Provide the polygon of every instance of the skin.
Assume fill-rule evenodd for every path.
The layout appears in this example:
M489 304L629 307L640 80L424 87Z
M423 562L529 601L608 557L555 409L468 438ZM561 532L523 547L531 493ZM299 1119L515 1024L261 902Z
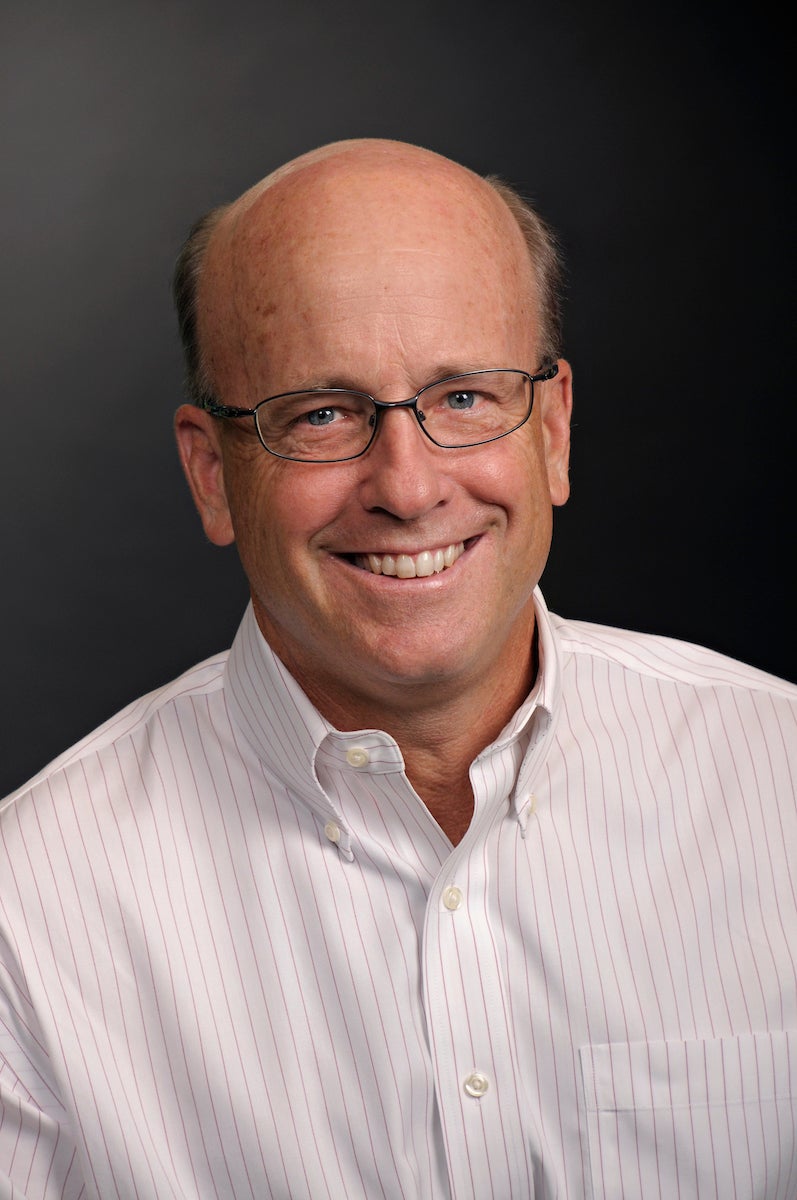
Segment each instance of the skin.
M454 843L465 833L473 811L468 769L474 757L498 734L533 684L533 592L551 546L552 506L567 500L571 371L561 359L558 378L536 387L533 415L524 428L497 442L460 451L438 449L424 437L410 411L388 412L367 455L342 464L309 465L281 461L262 449L250 420L221 421L190 405L180 407L175 421L180 455L207 535L214 544L237 543L261 631L320 711L340 729L383 728L399 741L411 783ZM498 367L538 370L538 307L534 275L521 234L503 202L476 176L446 159L398 142L344 142L296 160L241 198L224 216L209 244L199 292L199 334L215 393L227 404L250 407L268 395L309 386L351 386L392 402L449 373ZM352 561L355 554L416 553L463 541L467 549L452 567L432 577L405 580L370 574Z

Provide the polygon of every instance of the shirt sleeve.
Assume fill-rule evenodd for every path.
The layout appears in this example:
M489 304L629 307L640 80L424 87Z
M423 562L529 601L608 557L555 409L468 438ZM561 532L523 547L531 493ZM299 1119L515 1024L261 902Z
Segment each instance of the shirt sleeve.
M0 1200L79 1200L87 1194L78 1159L77 1145L66 1110L60 1099L43 1041L37 1034L37 1024L30 1005L7 960L0 939Z

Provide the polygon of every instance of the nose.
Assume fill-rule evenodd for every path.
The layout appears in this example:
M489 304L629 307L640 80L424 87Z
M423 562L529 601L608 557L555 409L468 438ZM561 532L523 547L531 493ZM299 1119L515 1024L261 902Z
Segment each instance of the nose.
M398 405L380 410L377 418L379 423L375 439L360 461L362 473L360 491L362 505L369 511L384 511L402 520L417 519L447 500L451 485L446 469L446 451L436 446L422 433L416 416L407 405Z

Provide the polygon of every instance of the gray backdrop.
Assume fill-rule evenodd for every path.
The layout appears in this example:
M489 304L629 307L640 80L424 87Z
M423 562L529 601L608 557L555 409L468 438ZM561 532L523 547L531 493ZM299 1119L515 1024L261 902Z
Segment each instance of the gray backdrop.
M550 604L566 614L698 640L794 680L797 674L791 583L793 547L793 313L787 214L786 36L766 9L740 15L711 5L617 3L405 0L404 4L180 0L118 5L80 0L60 6L25 0L2 17L2 357L3 582L0 591L4 680L0 793L11 789L124 703L230 642L246 596L234 553L206 546L177 466L169 423L181 393L181 369L168 290L172 262L190 221L207 207L229 199L289 157L334 138L375 134L419 142L483 171L496 171L529 192L561 235L569 264L567 350L577 373L572 500L556 519L555 548L544 582Z

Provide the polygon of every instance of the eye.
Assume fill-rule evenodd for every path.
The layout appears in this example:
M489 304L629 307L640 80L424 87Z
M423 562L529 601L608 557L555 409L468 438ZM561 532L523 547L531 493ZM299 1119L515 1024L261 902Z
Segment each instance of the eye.
M462 391L449 392L446 398L446 402L451 410L456 411L469 411L477 404L478 398L478 393L471 391Z
M337 409L329 407L324 407L308 412L304 417L310 425L316 427L327 426L338 420L341 414Z

